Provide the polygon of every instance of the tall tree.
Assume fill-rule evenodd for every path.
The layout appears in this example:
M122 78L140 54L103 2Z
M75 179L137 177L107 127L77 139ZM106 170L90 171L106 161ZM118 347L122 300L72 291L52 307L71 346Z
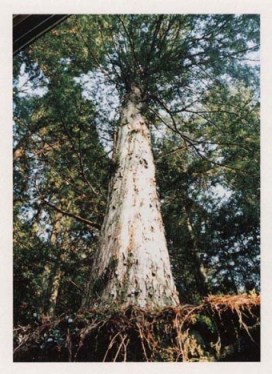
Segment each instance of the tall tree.
M257 98L252 93L257 85L256 67L246 61L253 59L259 43L258 17L253 15L134 15L104 16L73 16L29 50L31 73L43 76L48 92L40 101L38 111L28 103L29 113L23 113L23 117L30 116L26 131L31 134L28 155L20 176L29 169L32 181L39 180L38 189L33 182L29 195L37 194L37 206L42 205L50 218L52 209L93 230L99 227L103 218L100 243L93 255L88 291L83 303L86 307L95 301L105 304L136 305L154 307L177 304L178 300L171 269L160 211L161 202L166 225L167 240L177 285L182 300L190 299L187 294L194 293L203 295L211 288L212 266L224 252L216 253L219 241L223 250L230 242L230 233L224 238L222 221L223 209L218 209L216 200L211 197L212 188L218 184L235 191L233 203L237 212L244 207L245 218L253 213L242 193L242 175L246 166L241 160L245 157L255 176L257 171L258 128ZM111 164L111 180L109 186L107 208L97 192L102 189L104 197L106 177L103 172L107 163ZM159 198L155 178L155 169L151 146L155 155L158 172ZM78 84L86 85L83 95L92 90L86 102ZM94 172L94 165L99 157L103 158L99 171ZM111 163L105 156L106 149L113 147ZM17 146L25 135L17 120L19 138ZM256 150L256 160L250 164L250 148ZM232 238L232 246L237 246L238 231ZM256 233L258 221L256 214L252 231ZM254 186L248 189L248 197L253 197ZM251 245L249 229L248 238L244 245ZM109 98L109 108L101 96ZM70 243L75 238L71 227ZM88 229L81 227L84 238ZM220 218L221 227L212 216ZM254 195L252 208L258 203ZM246 142L246 149L237 146ZM37 164L41 167L37 177ZM235 221L230 212L231 222Z
M169 305L177 305L179 301L173 280L160 211L160 205L156 189L155 170L148 126L142 112L141 93L139 88L132 85L121 110L121 119L117 136L115 153L113 161L115 165L115 173L112 179L109 194L108 209L104 221L101 234L99 251L94 262L94 269L91 281L91 299L99 297L101 302L107 303L111 300L119 305L125 305L134 304L142 307L157 308ZM87 295L87 306L90 301L89 295Z
M257 34L250 32L246 35L239 36L238 31L243 26L253 30L254 18L223 16L209 17L157 16L150 18L143 16L117 16L115 19L104 18L102 34L107 34L107 27L112 34L112 45L107 52L109 60L114 69L116 82L123 97L118 134L116 142L116 170L113 178L107 214L104 221L100 247L95 264L94 277L91 282L93 295L98 294L105 302L111 300L121 304L133 303L142 306L163 306L177 304L177 296L172 280L166 248L162 250L162 243L166 241L159 234L163 235L161 220L154 208L158 203L155 198L154 172L148 171L153 169L150 145L144 140L148 138L148 127L152 124L150 118L152 106L158 114L157 105L170 116L165 123L202 157L206 158L199 149L199 142L185 135L180 122L182 118L176 114L202 111L196 107L204 104L199 102L195 105L185 102L183 90L194 87L195 94L200 95L203 102L205 89L211 91L214 78L222 81L222 86L227 85L226 75L231 79L231 70L239 65L239 57L255 47L250 47L250 41L257 41ZM199 284L204 288L207 281L197 246L197 242L189 216L188 209L185 210L187 226L191 236L191 250L198 265L200 280ZM195 73L202 72L202 82L195 83ZM193 117L188 119L184 116L185 122L196 122ZM225 64L220 66L220 56L225 58ZM133 261L128 262L129 255Z

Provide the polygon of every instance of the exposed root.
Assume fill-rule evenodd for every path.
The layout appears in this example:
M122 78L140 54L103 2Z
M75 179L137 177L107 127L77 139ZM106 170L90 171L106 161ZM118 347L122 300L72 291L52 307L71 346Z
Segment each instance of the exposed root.
M260 295L254 293L249 295L247 294L231 295L212 295L204 299L204 302L208 304L213 308L214 308L218 311L223 311L227 309L231 309L233 311L244 310L249 310L251 307L260 305Z
M258 361L259 357L259 331L260 297L256 295L236 295L234 296L208 296L200 306L185 305L174 308L166 308L160 311L154 312L131 306L121 310L110 310L104 311L90 310L78 315L73 319L61 318L51 321L41 321L39 326L18 326L15 331L14 361L94 361L98 362L143 361L151 362L158 361L212 361L225 360L232 361L236 360L245 361L253 360Z

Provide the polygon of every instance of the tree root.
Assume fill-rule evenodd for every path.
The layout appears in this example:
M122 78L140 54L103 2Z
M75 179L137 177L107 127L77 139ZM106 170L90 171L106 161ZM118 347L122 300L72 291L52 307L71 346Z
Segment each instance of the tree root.
M260 354L259 342L260 338L260 297L256 295L243 295L230 296L208 296L200 306L185 305L174 308L169 307L159 311L151 311L132 306L120 310L116 309L104 311L88 310L77 315L74 319L60 318L53 320L41 321L39 326L30 325L26 326L18 326L14 331L14 361L21 362L51 362L62 361L77 362L81 361L90 362L109 362L132 361L136 362L175 361L258 361Z

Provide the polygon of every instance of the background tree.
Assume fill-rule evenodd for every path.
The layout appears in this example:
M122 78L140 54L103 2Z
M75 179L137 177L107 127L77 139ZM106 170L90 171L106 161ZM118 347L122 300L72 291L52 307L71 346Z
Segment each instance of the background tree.
M22 88L15 96L14 122L21 121L18 129L15 133L14 166L15 238L15 278L19 283L15 290L16 307L15 314L27 311L30 316L33 312L45 313L56 309L50 300L54 291L54 277L62 276L58 283L61 289L58 297L53 304L58 303L58 312L74 310L80 306L85 283L90 264L90 253L94 250L105 207L108 163L107 154L100 143L93 118L94 112L89 103L81 97L81 90L71 78L59 70L57 74L51 76L45 96L32 98L32 91L35 80L41 82L41 72L36 76L28 76L29 81L24 84L28 93L23 95ZM24 70L23 77L33 64L28 58L20 68ZM29 279L32 283L29 289L24 286ZM95 165L99 165L100 173L97 174ZM22 117L22 110L29 114ZM85 164L87 157L91 164ZM73 271L77 266L81 271ZM20 227L27 227L27 232ZM36 268L33 261L38 263ZM39 87L41 95L41 83Z

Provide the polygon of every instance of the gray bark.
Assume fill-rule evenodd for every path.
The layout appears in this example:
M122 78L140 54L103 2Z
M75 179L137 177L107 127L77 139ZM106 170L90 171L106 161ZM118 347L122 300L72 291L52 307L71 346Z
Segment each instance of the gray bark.
M156 189L155 170L150 138L150 132L142 112L140 92L135 86L127 97L121 113L121 120L117 136L114 160L116 170L110 185L108 208L102 227L99 247L94 262L89 292L85 301L85 306L90 305L90 299L101 305L114 303L120 306L135 305L145 308L159 308L167 306L176 306L179 301L172 274L160 209L160 204Z

